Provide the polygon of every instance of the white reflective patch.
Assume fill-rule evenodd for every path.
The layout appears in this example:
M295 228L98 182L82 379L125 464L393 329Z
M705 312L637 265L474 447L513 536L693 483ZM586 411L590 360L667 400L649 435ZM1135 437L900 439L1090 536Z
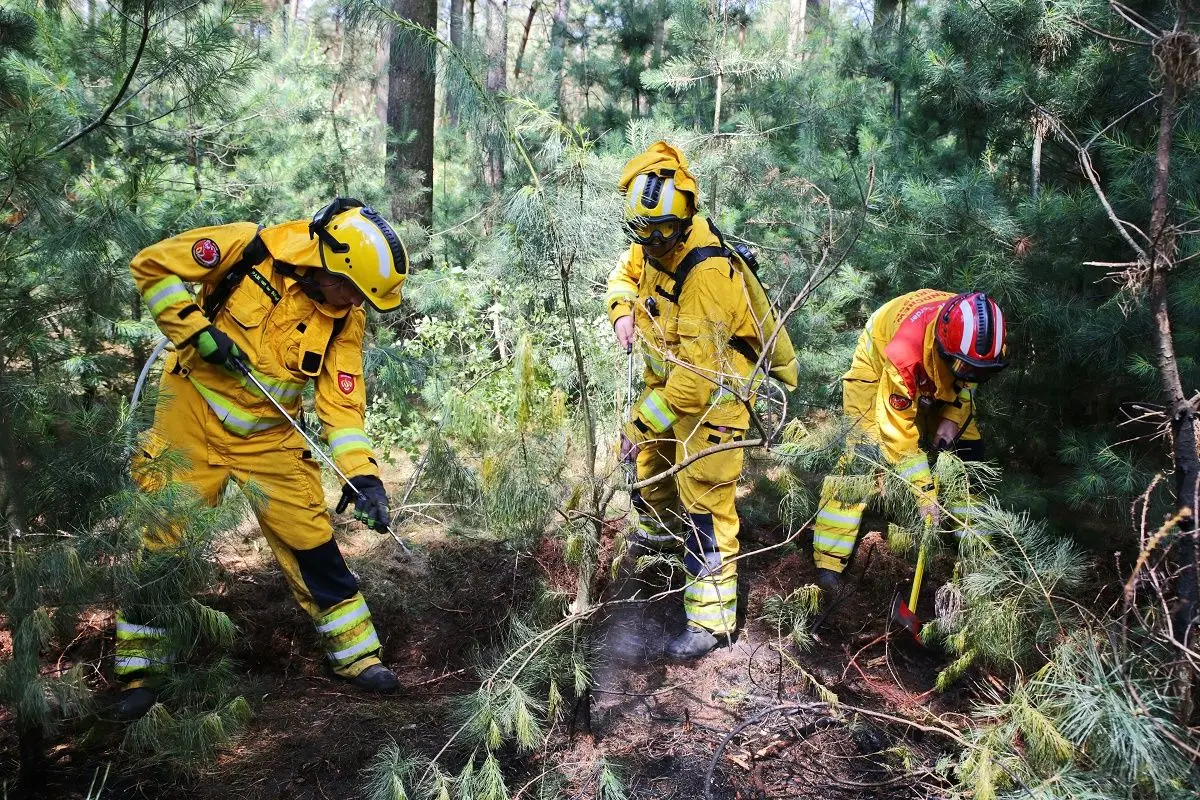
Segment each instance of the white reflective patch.
M377 266L380 276L385 279L389 277L392 271L390 260L390 247L378 228L360 215L354 215L347 220L346 224L353 228L368 239L375 252L378 262Z
M141 669L148 668L151 664L151 659L142 657L117 657L114 662L115 669Z
M369 637L358 644L337 652L330 653L329 658L334 661L339 663L350 657L359 655L379 647L380 643L375 632L373 630Z
M675 184L673 178L667 178L664 182L663 189L660 196L659 215L665 215L670 213L671 205L675 191Z
M964 326L959 352L962 354L970 354L972 351L972 344L975 338L976 322L969 303L967 300L962 300L959 306L962 315Z
M338 628L351 625L360 621L369 615L369 610L364 602L358 606L353 606L347 610L349 614L344 613L340 616L317 627L317 631L323 634L328 633Z
M118 622L117 627L118 634L124 634L132 636L159 637L167 637L167 630L164 628L140 625L124 622Z
M990 355L995 358L1000 358L1002 350L1002 346L1004 335L1004 321L1002 312L997 305L995 308L994 333L992 351Z
M637 212L640 201L648 176L643 174L636 177L627 194L627 205L632 211Z

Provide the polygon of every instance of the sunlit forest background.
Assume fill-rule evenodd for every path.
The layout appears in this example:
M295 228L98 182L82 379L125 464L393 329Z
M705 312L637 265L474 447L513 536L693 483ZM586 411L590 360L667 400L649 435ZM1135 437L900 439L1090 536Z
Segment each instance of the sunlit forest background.
M1200 5L1090 0L448 0L251 3L246 0L5 0L0 7L0 649L0 797L498 798L1194 798L1198 790L1196 436L1200 375ZM180 497L138 497L128 481L129 444L151 419L155 364L138 403L130 396L160 336L131 281L128 261L140 248L192 227L246 220L269 224L309 216L336 195L358 197L393 219L414 261L400 312L371 316L366 346L370 435L390 460L384 478L412 555L342 519L337 533L375 611L386 659L407 687L396 700L355 696L322 673L311 629L293 605L240 497L193 517L194 563L162 590L195 617L197 644L171 701L128 728L109 718L113 612L132 578L140 527ZM700 212L759 253L762 277L784 314L801 366L781 435L751 452L740 498L748 605L742 646L697 666L625 672L606 662L598 633L630 500L613 445L625 403L625 366L603 310L604 281L625 247L615 181L628 158L660 139L680 147L701 182ZM821 477L842 454L841 378L868 315L886 300L922 287L987 291L1007 316L1011 366L978 393L989 462L971 471L948 458L943 479L984 487L987 536L972 544L918 542L921 527L885 502L873 510L874 549L853 573L857 593L829 634L814 638L810 530ZM887 634L888 600L909 578L916 546L935 548L923 646Z

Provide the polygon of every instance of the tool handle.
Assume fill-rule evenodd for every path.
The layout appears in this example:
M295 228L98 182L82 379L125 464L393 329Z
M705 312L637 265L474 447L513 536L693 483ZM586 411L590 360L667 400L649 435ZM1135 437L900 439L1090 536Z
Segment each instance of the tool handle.
M909 603L909 609L915 610L918 600L925 567L926 549L926 544L925 540L932 529L932 515L926 515L925 520L925 535L918 543L918 556Z

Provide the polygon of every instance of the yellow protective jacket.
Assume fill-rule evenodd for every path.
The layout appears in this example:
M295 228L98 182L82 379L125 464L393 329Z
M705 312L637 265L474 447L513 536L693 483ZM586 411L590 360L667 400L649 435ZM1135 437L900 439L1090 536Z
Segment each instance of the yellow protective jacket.
M952 294L924 288L889 301L871 315L859 340L850 370L843 375L843 401L845 413L865 434L880 445L884 455L913 486L920 496L933 490L927 458L919 444L918 415L922 409L938 405L938 419L953 419L961 428L973 419L973 384L965 384L955 378L945 360L938 354L935 339L936 314Z
M135 282L158 327L177 347L163 368L187 378L230 433L243 438L286 423L271 404L244 376L204 361L188 342L210 323L203 310L224 276L236 266L255 268L238 283L211 322L226 333L241 350L256 376L293 417L300 409L302 392L310 379L315 384L316 412L337 465L347 476L378 475L378 463L364 430L365 396L362 349L366 313L360 308L335 308L312 300L293 276L305 270L322 267L316 239L309 237L307 221L295 221L261 229L253 223L237 223L191 230L143 249L130 263ZM186 284L200 284L195 297Z
M605 303L611 322L633 313L637 332L643 344L646 364L645 381L649 391L637 409L639 435L629 437L638 441L650 437L646 427L655 433L663 433L681 416L703 415L710 424L746 429L749 421L747 408L718 386L718 381L740 389L754 364L729 345L734 336L757 342L757 334L740 271L725 257L713 256L693 266L676 298L675 271L691 250L721 244L703 216L695 216L685 239L658 264L646 256L640 244L631 245L609 277Z

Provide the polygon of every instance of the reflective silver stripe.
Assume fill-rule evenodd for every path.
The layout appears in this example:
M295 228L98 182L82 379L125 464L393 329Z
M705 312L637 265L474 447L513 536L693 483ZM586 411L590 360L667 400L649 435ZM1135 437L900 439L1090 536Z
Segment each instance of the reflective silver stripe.
M369 636L363 641L344 650L330 653L329 657L332 661L340 663L345 661L350 658L380 647L380 643L376 633L372 630Z
M825 546L835 552L850 552L853 548L854 542L857 537L855 536L848 537L844 539L827 536L820 534L814 534L814 544L820 544Z
M145 669L150 667L152 663L151 659L143 657L130 657L117 657L114 663L116 670L126 670Z
M328 633L336 629L350 626L370 616L370 612L364 601L360 599L356 605L351 607L342 613L339 617L326 621L324 624L317 626L317 631L323 634Z
M847 513L843 514L825 509L820 511L817 516L817 521L824 521L842 523L846 525L852 525L856 527L860 524L862 516L862 511Z
M707 583L694 583L687 586L684 591L685 599L721 602L736 598L736 582L725 586L715 586Z
M713 406L728 402L736 401L737 397L730 391L724 387L720 387L711 394L708 405Z
M224 426L237 433L247 434L275 427L281 422L261 421L251 423L237 417L234 410L221 405L221 403L213 398L205 397L206 402Z
M731 608L713 613L701 613L689 610L685 613L689 621L716 623L720 628L723 631L732 629L736 623L736 610Z
M168 636L167 629L163 628L139 625L125 622L118 622L117 627L117 633L119 637L125 636L130 638L137 637L145 637L160 638Z
M156 284L149 290L151 294L145 297L145 301L153 316L157 316L163 311L178 302L185 302L191 300L191 295L181 280L175 276L169 276Z
M900 476L906 479L910 479L914 476L923 471L929 473L928 463L923 459L920 461L915 461L909 466L905 467L901 466Z
M645 353L644 358L647 364L655 375L661 378L665 378L668 373L665 361Z

